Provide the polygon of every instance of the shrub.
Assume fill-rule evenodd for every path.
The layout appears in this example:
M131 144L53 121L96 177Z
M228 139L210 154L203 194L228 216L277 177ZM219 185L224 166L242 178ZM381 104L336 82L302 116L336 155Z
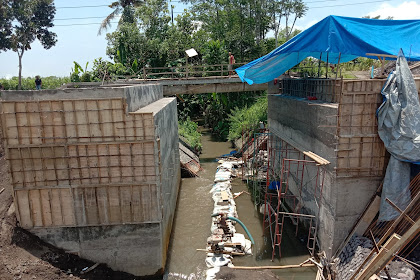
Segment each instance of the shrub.
M267 99L267 95L258 99L253 105L249 107L245 106L244 108L235 108L229 116L229 129L228 140L232 141L237 139L241 137L243 128L245 127L250 128L252 127L257 128L260 121L266 122L267 118L267 110L268 106Z
M190 146L195 149L196 152L200 152L202 149L201 137L201 133L199 132L198 131L198 124L194 122L188 117L187 119L179 121L179 135L185 138Z
M70 78L68 77L59 77L51 76L49 77L41 77L42 81L42 89L56 89L60 87L64 84L70 82ZM2 84L5 90L17 90L18 88L18 77L13 77L9 79L2 78L4 79L0 79L0 84ZM25 77L27 78L22 78L22 90L35 90L35 78L33 77Z

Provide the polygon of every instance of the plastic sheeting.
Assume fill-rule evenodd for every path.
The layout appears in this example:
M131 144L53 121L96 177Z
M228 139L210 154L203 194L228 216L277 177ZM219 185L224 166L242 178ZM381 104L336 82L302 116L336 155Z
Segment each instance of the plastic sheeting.
M405 209L410 201L410 193L409 189L410 177L410 163L420 163L420 106L417 89L412 75L402 51L399 52L395 71L389 75L388 79L382 91L384 101L379 108L377 112L378 122L378 133L386 148L392 154L386 171L381 198L380 214L379 221L389 221L394 219L400 215L385 199L387 198L393 202L401 209Z
M366 53L371 53L397 55L401 47L411 60L420 60L420 49L416 46L420 46L420 20L385 20L367 19L333 16L329 16L291 39L268 54L241 67L236 70L241 80L250 84L257 83L257 84L269 82L276 78L309 56L336 64L341 52L340 62L347 62L360 56L374 58L378 58L373 56L367 56Z

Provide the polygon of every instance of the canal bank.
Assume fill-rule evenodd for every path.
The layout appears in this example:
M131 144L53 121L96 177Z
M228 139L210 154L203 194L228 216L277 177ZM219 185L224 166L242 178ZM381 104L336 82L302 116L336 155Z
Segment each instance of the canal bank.
M203 170L199 173L200 177L182 179L170 247L168 253L167 268L163 279L205 279L206 266L205 261L206 253L195 250L205 248L207 238L210 232L211 221L210 216L213 210L213 201L209 192L213 184L214 176L218 163L214 160L219 156L227 153L232 149L229 142L220 142L212 138L210 131L202 130L203 149L200 159ZM309 256L306 249L294 235L294 227L286 231L282 250L283 258L271 262L271 243L267 239L269 235L263 236L262 216L256 212L250 196L244 193L236 199L237 211L240 219L248 228L255 240L252 256L234 257L233 264L237 266L256 266L277 265L298 264L306 260ZM309 268L300 268L296 270L290 270L272 271L281 279L299 279L304 280L315 279L315 269ZM232 181L232 190L236 193L247 190L247 185L238 178ZM237 227L239 233L246 234L241 228Z

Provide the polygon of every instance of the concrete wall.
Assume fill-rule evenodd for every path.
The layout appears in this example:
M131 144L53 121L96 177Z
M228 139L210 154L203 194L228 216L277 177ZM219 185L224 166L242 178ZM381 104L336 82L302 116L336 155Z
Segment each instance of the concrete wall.
M79 106L77 113L86 111L86 118L77 118L86 126L85 130L91 131L89 121L100 127L102 137L89 139L90 135L82 139L84 144L97 145L128 145L135 143L135 148L124 151L123 159L120 152L119 157L114 155L112 160L107 160L90 167L105 170L114 170L116 162L121 165L119 169L125 169L123 186L118 188L118 192L110 182L104 179L94 183L85 181L85 187L90 190L89 195L74 198L69 196L71 205L80 204L83 211L91 208L95 211L98 206L105 207L104 213L110 212L123 214L132 212L140 206L143 210L135 215L145 216L148 209L156 215L150 220L121 219L123 222L113 222L98 217L99 224L78 223L65 226L52 223L46 226L33 225L24 227L45 241L65 250L77 253L82 257L96 262L105 263L115 270L127 272L139 276L153 275L163 273L180 182L180 170L178 140L178 127L176 98L163 98L162 85L142 85L125 88L101 88L3 92L2 100L7 100L9 107L21 106L17 108L22 111L21 101L30 101L34 103L33 108L40 108L39 102L53 103L64 99L81 100L81 105L89 99L89 105ZM58 117L54 114L66 114L56 110L57 106L46 109L40 113L61 121L53 124L60 128L77 126L66 115ZM106 119L108 133L116 133L118 137L104 138L104 127L99 125L103 116L101 106L108 105L107 99L115 101L108 102L117 106ZM136 174L148 167L147 163L154 165L151 171L147 168L149 177L136 178ZM131 156L135 158L150 158L146 163L135 162L126 158ZM145 187L140 190L135 189L135 180L144 180ZM24 113L14 114L8 113L9 119L17 115L22 119L28 119ZM63 135L56 133L64 133L67 129L60 129L52 136L64 139ZM78 192L80 186L70 184L70 193ZM73 208L58 207L70 216ZM25 125L27 122L10 122L14 126ZM48 192L45 185L38 187L43 193ZM63 140L55 146L70 145ZM47 186L55 191L59 180L55 185ZM34 199L40 196L37 191L28 190L36 195ZM22 188L14 185L15 192ZM30 212L32 203L27 203ZM40 142L38 146L42 147L45 142ZM28 110L25 102L23 109ZM28 211L19 213L24 216ZM27 115L35 113L31 110ZM146 147L152 147L145 152Z
M334 236L334 221L336 217L337 205L337 188L334 186L335 180L334 168L336 163L335 148L336 116L338 113L338 105L321 102L309 101L305 99L279 95L268 95L268 125L270 131L296 148L307 151L311 151L321 156L331 162L327 167L324 182L322 203L319 211L320 221L318 228L318 235L321 245L321 249L326 251L331 251L332 247L332 240ZM308 186L302 190L305 207L312 215L318 215L318 207L314 202L314 186ZM317 169L309 167L303 182L308 182L316 175ZM293 184L291 188L293 191Z
M159 172L160 176L160 180L162 213L161 233L162 239L162 265L165 266L167 249L169 242L175 210L180 182L180 161L178 141L178 128L177 107L176 98L164 98L137 111L138 112L153 112L154 121L156 129L156 135L159 140L159 152L157 152L160 158L160 168Z
M163 97L163 90L162 86L155 84L151 84L147 85L140 85L128 87L123 88L128 106L128 112L133 112L138 110L141 108L153 103L153 102L157 101Z
M337 177L335 169L337 165L337 154L336 150L337 142L337 126L338 104L309 101L305 99L279 95L268 95L268 123L270 131L293 146L299 149L311 151L330 161L324 180L322 204L320 210L320 222L318 230L318 235L321 245L321 250L326 251L327 255L331 256L335 250L344 239L380 183L381 178L375 177L367 177L353 178ZM313 197L313 190L307 187L302 194L306 208L310 210L312 214L316 214L316 208ZM311 175L309 170L308 177L303 180L309 182ZM316 173L312 171L312 176Z
M162 273L161 252L159 249L161 245L160 223L152 223L150 224L124 225L108 226L77 227L55 228L40 228L32 229L31 232L47 242L66 251L76 253L81 257L95 262L104 263L114 270L127 272L136 275L153 275Z
M156 84L141 85L137 85L124 87L103 87L81 88L74 88L50 90L43 90L39 91L35 90L25 91L1 91L1 100L49 100L72 99L91 99L114 98L122 97L126 99L127 107L127 112L134 112L162 98L163 98L163 86Z

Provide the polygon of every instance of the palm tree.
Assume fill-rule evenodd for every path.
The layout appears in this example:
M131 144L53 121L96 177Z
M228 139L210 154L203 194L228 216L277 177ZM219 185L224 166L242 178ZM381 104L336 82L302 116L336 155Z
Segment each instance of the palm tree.
M111 22L114 18L123 13L126 12L125 14L130 14L131 16L130 17L133 22L134 18L134 17L132 9L133 7L137 7L144 3L144 1L138 0L121 0L113 2L108 6L113 9L114 9L102 22L98 31L98 35L102 35L101 34L103 30L107 30L107 28L111 26ZM121 24L122 22L126 22L127 17L123 16L124 17L121 17L118 24Z

